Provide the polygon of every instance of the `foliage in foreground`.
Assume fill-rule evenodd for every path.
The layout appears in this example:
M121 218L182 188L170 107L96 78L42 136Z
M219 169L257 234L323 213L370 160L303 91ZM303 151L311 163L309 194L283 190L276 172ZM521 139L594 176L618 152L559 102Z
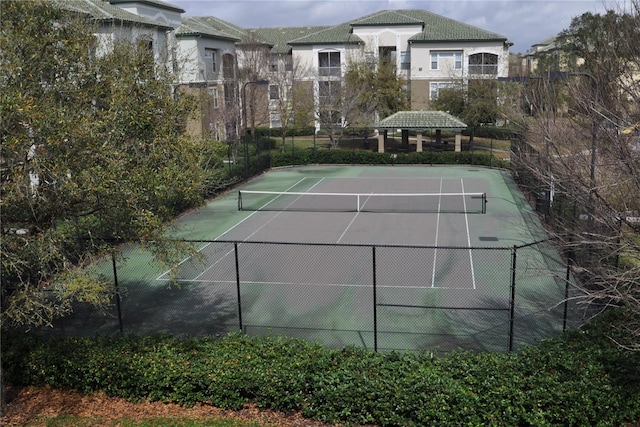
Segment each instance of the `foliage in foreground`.
M330 422L369 423L388 425L615 425L640 421L640 353L622 350L607 335L610 323L621 319L603 319L581 331L574 331L516 354L499 354L455 352L445 357L433 357L431 353L380 353L354 348L331 350L302 341L277 337L249 337L236 333L222 339L206 338L178 339L166 336L39 339L32 335L5 334L2 354L7 381L14 384L48 384L55 387L77 389L87 393L102 390L111 395L134 400L171 401L186 405L204 402L224 408L238 409L250 401L261 407L284 411L297 410L307 417Z

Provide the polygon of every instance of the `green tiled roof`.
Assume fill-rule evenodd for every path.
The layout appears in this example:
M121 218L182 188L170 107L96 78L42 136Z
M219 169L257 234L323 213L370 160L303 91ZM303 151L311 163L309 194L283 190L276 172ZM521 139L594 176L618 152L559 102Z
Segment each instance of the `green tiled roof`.
M413 129L417 130L424 129L466 129L467 125L455 117L443 111L401 111L381 120L378 125L378 128L387 129Z
M134 0L136 1L130 0L108 0L112 4L123 4L130 3L134 2L140 4L146 4L158 7L163 9L170 10L175 12L184 13L185 10L167 2L159 0Z
M383 10L364 17L351 22L351 25L356 26L389 26L396 25L419 24L424 24L424 19L416 16L411 16L412 11L392 10Z
M176 31L176 36L203 35L234 41L239 41L246 37L246 32L241 28L227 22L214 17L187 17L182 20L182 23Z
M320 30L299 38L289 41L289 44L294 45L327 44L362 44L363 41L352 33L352 28L350 23L346 23L340 25L321 28Z
M288 43L292 40L310 35L326 29L329 27L283 27L281 28L260 28L249 30L254 34L257 39L264 42L272 47L271 52L277 54L288 54L291 50L291 45Z
M425 10L415 9L408 10L383 10L351 22L351 26L375 26L411 25L422 24L423 28L422 32L414 36L409 40L413 42L458 41L495 40L504 41L508 40L505 36L478 28L431 12Z
M422 32L410 38L410 42L458 41L508 41L505 36L476 27L423 10L405 10L398 12L409 17L421 17L424 21L424 27Z
M147 18L136 15L102 0L57 0L58 5L65 9L89 15L94 19L101 22L122 22L168 29L173 28L166 24Z

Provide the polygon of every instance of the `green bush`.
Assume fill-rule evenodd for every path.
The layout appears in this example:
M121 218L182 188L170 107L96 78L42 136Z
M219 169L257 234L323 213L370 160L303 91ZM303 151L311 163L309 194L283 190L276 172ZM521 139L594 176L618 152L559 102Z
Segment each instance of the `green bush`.
M511 127L487 126L479 126L475 128L474 135L478 137L495 139L504 140L508 140L514 138L518 135L519 131L517 128ZM468 128L462 131L462 135L470 136L472 132L472 128Z
M368 423L390 426L451 425L545 426L620 425L640 422L640 354L623 350L616 345L609 318L598 322L581 331L573 331L516 354L455 352L443 357L435 357L430 353L376 353L366 349L350 348L331 350L299 340L279 337L249 337L236 333L223 338L193 338L181 340L167 336L123 336L88 338L42 338L6 330L3 335L2 357L6 380L11 384L49 384L55 387L72 388L88 393L103 390L108 394L134 400L144 399L176 402L188 406L202 401L224 408L238 409L250 401L260 407L286 411L300 411L307 417L333 423Z
M499 167L508 167L508 162L494 157L489 153L465 152L421 152L393 154L359 150L320 149L316 150L301 150L294 152L276 153L272 154L272 166L277 167L290 165L321 164L366 164L373 165L396 164L463 164Z
M292 126L287 128L286 133L286 137L297 136L305 136L314 135L315 131L315 126ZM282 137L282 128L256 127L255 132L257 137L263 137L278 138Z

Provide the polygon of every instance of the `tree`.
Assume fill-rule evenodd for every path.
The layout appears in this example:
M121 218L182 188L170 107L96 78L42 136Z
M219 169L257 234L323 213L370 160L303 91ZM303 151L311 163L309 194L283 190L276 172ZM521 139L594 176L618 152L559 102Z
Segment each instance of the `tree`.
M396 74L395 69L389 62L382 60L378 65L354 59L348 65L343 78L335 77L318 79L318 101L315 108L315 115L322 128L328 133L331 144L335 148L343 137L347 129L365 128L370 127L375 123L376 117L385 117L398 111L409 109L409 104L404 79Z
M387 117L397 112L410 109L406 88L407 82L403 77L396 72L396 65L388 58L383 57L376 65L366 61L352 61L349 65L346 76L346 82L354 87L360 87L368 89L364 91L361 101L360 109L364 111L372 109L380 117Z
M305 80L309 73L307 69L301 64L294 60L290 54L272 54L269 68L267 74L270 85L269 91L270 105L270 110L278 117L281 130L281 143L282 151L284 152L289 129L294 125L304 125L308 123L308 118L305 118L302 110L296 112L296 105L300 104L296 102L295 98L301 96L302 90L300 84Z
M192 99L186 96L175 97L172 89L173 75L163 67L156 65L147 40L115 42L112 46L100 46L87 17L60 9L51 1L3 1L1 19L0 58L3 75L0 81L1 188L2 192L1 211L2 323L33 326L50 324L55 317L68 313L77 300L101 307L110 303L113 292L111 285L81 268L112 249L114 244L134 240L147 242L157 259L171 262L178 248L164 237L168 222L177 212L202 203L203 172L199 167L202 146L185 137L185 123L194 106Z
M640 351L640 230L635 219L640 216L640 153L637 149L638 133L633 131L624 132L640 121L640 86L637 79L640 66L640 1L631 2L628 10L610 11L603 15L588 13L574 19L569 29L560 34L561 44L568 54L580 59L562 82L540 76L545 89L534 92L540 105L550 106L526 122L524 133L526 141L541 154L528 157L521 167L534 177L538 188L554 195L549 216L560 247L573 264L581 292L577 299L591 308L622 307L628 315L624 323L616 326L627 330L628 340L620 345ZM562 96L557 96L558 88L566 93Z
M481 124L490 123L495 123L500 113L497 102L498 97L496 81L492 80L485 80L478 79L469 81L467 87L457 87L440 89L438 98L433 101L433 107L438 110L446 111L458 117L473 129ZM469 144L473 144L474 131L472 131Z

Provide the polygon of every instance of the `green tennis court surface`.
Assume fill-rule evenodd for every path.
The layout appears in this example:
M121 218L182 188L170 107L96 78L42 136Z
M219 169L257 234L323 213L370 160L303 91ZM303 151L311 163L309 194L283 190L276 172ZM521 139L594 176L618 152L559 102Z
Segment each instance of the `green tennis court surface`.
M563 261L551 246L544 243L518 250L515 258L513 248L547 238L542 227L506 171L470 167L394 166L311 166L272 170L178 220L178 237L195 241L201 255L186 259L167 272L152 264L148 255L134 247L126 250L126 260L118 264L117 275L122 294L121 316L124 332L139 333L165 332L181 335L218 334L241 328L248 333L269 333L300 337L334 347L353 345L381 349L421 349L446 351L455 348L506 351L557 333L563 328L561 303L565 290ZM92 324L94 332L113 333L114 315L99 322L84 320L84 328ZM62 329L80 328L80 323L67 320ZM170 285L169 277L176 278L180 286Z

